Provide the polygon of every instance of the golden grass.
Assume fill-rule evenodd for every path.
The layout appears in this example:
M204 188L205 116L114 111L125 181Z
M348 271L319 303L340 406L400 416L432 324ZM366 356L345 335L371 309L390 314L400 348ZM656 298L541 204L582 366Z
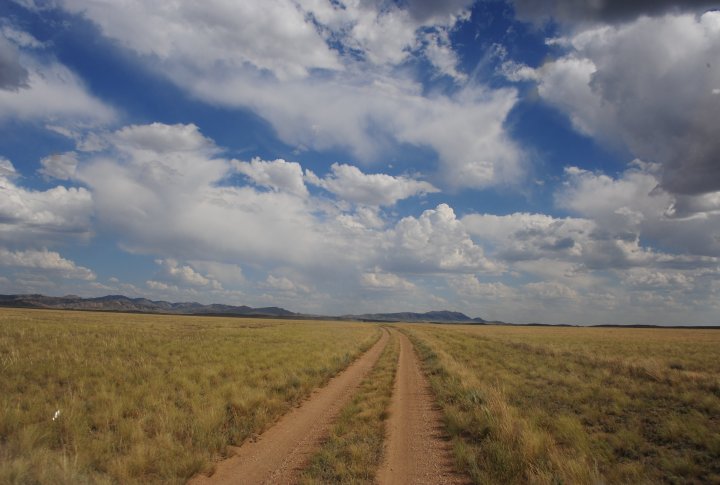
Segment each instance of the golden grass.
M660 329L607 329L512 327L448 327L415 325L406 327L419 349L445 417L459 466L478 483L720 483L720 331Z
M395 332L391 332L391 338L376 365L361 384L358 392L351 402L341 412L326 441L318 452L311 457L309 464L302 474L301 483L306 485L322 483L345 484L369 484L374 483L376 473L382 459L383 447L385 436L385 424L393 390L393 385L398 363L399 342Z
M349 363L381 336L378 328L366 324L151 315L0 309L0 483L181 483L197 472L211 470L213 461L223 455L228 444L238 445L254 433L258 433Z

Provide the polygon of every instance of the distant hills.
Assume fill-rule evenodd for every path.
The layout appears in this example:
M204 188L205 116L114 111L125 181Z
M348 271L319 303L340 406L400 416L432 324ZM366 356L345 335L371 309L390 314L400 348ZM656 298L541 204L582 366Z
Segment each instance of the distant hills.
M339 319L361 321L388 322L415 322L469 324L502 323L503 322L488 322L480 318L471 318L461 312L445 311L432 311L424 313L405 312L395 313L375 313L334 317L300 314L278 307L253 308L245 305L239 306L216 304L205 305L195 302L177 302L157 301L144 298L131 298L121 295L110 295L92 298L84 298L74 295L54 297L37 294L26 294L24 295L0 295L0 306L9 307L117 312L194 315L254 316L259 317Z
M93 298L84 298L73 295L61 297L53 297L35 294L27 295L0 295L0 306L13 307L56 309L104 311L141 313L154 313L196 315L224 315L278 317L296 317L300 315L278 307L253 308L248 306L238 306L218 304L205 305L195 302L189 302L173 303L165 301L156 301L143 298L131 298L121 295L111 295Z
M380 313L356 315L348 315L341 317L356 320L367 321L390 322L407 322L411 323L416 322L443 323L472 324L483 324L490 323L481 318L471 318L461 312L445 311L433 311L422 313L407 312L391 313Z

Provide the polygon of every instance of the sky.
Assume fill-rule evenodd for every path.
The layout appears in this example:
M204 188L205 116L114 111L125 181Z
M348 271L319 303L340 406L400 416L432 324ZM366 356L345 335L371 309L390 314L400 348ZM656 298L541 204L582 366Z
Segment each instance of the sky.
M719 324L720 318L720 12L716 1L459 0L178 0L171 2L83 0L9 0L0 3L0 293L96 296L115 294L154 299L283 307L298 312L329 315L450 309L493 321L583 324Z

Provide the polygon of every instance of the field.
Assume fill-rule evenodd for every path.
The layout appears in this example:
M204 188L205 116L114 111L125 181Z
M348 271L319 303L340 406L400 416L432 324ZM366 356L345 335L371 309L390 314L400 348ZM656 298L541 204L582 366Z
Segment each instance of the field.
M211 469L213 459L225 453L226 445L242 443L247 437L261 431L372 344L381 334L376 327L364 324L138 315L56 311L0 309L0 483L181 483L198 471Z
M0 309L0 483L182 483L199 474L211 483L213 470L239 446L263 441L263 431L283 426L279 418L323 401L314 390L340 374L326 389L354 370L358 384L349 384L336 414L322 411L328 428L293 481L303 483L377 483L377 470L401 465L387 462L388 430L398 424L398 403L397 385L413 366L430 379L425 402L435 409L444 446L409 446L403 463L425 463L433 453L459 473L457 482L510 484L611 483L720 483L720 330L477 326L414 324L375 325L355 323ZM409 439L434 432L412 417L418 427ZM422 391L411 387L408 407L417 403ZM361 361L367 371L356 372Z
M477 483L720 483L720 330L500 327L449 327L416 325L408 328L424 361L444 415L459 466Z

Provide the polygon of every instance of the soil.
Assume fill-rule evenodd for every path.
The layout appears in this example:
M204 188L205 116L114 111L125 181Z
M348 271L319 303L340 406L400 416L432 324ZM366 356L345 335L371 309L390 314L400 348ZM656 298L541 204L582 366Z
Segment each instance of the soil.
M396 332L400 342L399 362L388 422L388 437L386 441L385 458L376 478L381 485L412 484L465 484L470 482L466 477L455 472L449 441L444 433L441 414L435 403L428 381L421 368L420 363L412 344L406 335L400 332Z
M212 476L197 475L188 482L193 485L210 484L283 484L295 483L299 474L314 451L318 449L339 412L351 399L363 379L376 363L389 338L387 330L383 330L383 336L374 346L338 375L332 378L326 386L313 392L308 399L279 419L277 423L267 430L255 440L247 441L241 446L231 449L236 453L232 457L218 463Z

